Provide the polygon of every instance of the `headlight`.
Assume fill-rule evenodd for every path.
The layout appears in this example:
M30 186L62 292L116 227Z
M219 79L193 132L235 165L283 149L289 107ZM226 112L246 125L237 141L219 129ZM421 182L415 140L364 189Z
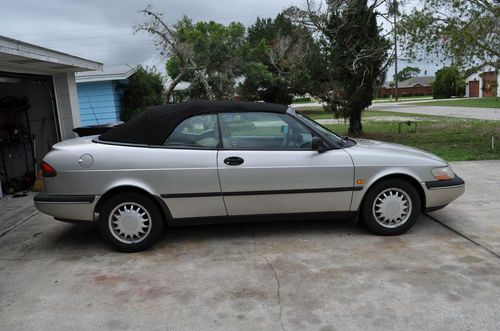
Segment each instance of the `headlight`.
M455 176L455 174L451 166L447 166L445 167L441 167L432 169L432 173L435 178L439 180L446 180L453 179Z

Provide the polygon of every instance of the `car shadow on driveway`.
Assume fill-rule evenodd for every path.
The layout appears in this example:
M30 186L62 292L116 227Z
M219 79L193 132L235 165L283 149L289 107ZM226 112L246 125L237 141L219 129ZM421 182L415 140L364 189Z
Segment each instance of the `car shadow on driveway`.
M55 325L64 328L78 328L86 324L98 329L124 328L135 329L158 329L159 325L172 330L231 329L246 330L257 329L362 329L369 325L371 329L496 329L500 322L496 304L500 295L500 267L498 260L480 248L423 215L412 229L404 235L389 237L375 236L348 221L301 221L194 226L170 229L152 249L140 253L124 254L113 251L100 237L97 228L59 223L41 214L0 238L0 295L3 307L0 311L0 329L47 329Z
M303 237L312 237L319 234L336 236L371 235L363 226L352 220L309 220L297 221L272 221L199 225L168 227L159 242L152 247L149 251L159 251L168 247L178 247L184 244L196 243L203 244L215 243L230 240L234 242L251 239L257 235L263 238L302 236ZM112 251L112 249L101 237L97 226L64 224L53 238L52 245L46 249L62 249L75 250L94 249Z

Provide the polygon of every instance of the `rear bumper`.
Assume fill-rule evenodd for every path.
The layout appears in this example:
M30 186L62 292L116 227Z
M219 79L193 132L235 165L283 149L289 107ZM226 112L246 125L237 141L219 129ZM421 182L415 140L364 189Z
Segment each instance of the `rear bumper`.
M448 204L456 199L462 195L465 191L465 183L463 179L457 176L453 179L444 181L429 181L422 184L426 197L426 209L433 210L431 209L437 210L437 207L442 207Z
M94 212L99 196L93 195L62 195L39 193L34 198L34 203L36 208L43 213L50 215L57 219L69 221L73 220L78 221L94 222Z

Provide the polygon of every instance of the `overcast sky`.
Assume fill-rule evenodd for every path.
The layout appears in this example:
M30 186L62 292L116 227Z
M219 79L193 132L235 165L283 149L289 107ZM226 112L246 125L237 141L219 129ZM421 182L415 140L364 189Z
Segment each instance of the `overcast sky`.
M164 61L155 49L150 37L142 33L134 35L132 27L144 19L138 11L151 3L157 11L164 12L167 21L172 24L184 14L195 20L212 20L227 24L233 21L239 21L246 25L252 24L257 17L273 17L286 7L293 5L303 6L305 0L213 0L209 1L197 0L81 0L77 1L63 0L18 0L14 1L0 0L0 34L100 62L107 66L126 64L142 64L150 66L155 65L163 72ZM430 75L437 69L436 65L423 62L420 66ZM401 62L400 67L405 66Z

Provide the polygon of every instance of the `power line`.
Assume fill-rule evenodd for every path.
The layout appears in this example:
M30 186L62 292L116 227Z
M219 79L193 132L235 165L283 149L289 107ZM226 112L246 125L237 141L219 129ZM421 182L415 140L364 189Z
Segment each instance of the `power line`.
M65 43L61 44L56 42L39 43L45 45L50 45L50 47L74 47L76 48L92 46L99 46L122 45L137 45L141 44L146 46L147 45L154 45L154 40L144 39L135 41L134 40L124 41L104 41L100 42L96 41L88 42L78 42L77 44L71 43Z
M99 27L84 29L59 30L53 31L38 32L30 33L29 32L20 34L15 34L11 36L18 37L26 36L41 35L45 35L66 33L77 32L85 31L106 30L128 29L132 28L130 27L132 26L120 26L116 27Z
M38 35L46 35L76 32L86 31L109 30L129 29L133 29L133 26L128 25L126 26L104 27L98 27L83 29L58 30L40 32L28 32L20 34L14 34L10 36L17 37ZM196 22L197 21L204 21L231 20L235 20L239 18L260 17L267 17L277 15L277 13L263 13L259 14L239 15L232 16L218 17L213 17L207 20L205 19L196 19L196 21L193 17L189 17Z
M42 42L63 41L74 41L92 39L114 38L117 37L125 37L136 36L132 33L127 33L129 34L118 34L91 36L84 36L74 37L76 36L66 38L48 39L35 39L30 42L37 42L35 43Z

